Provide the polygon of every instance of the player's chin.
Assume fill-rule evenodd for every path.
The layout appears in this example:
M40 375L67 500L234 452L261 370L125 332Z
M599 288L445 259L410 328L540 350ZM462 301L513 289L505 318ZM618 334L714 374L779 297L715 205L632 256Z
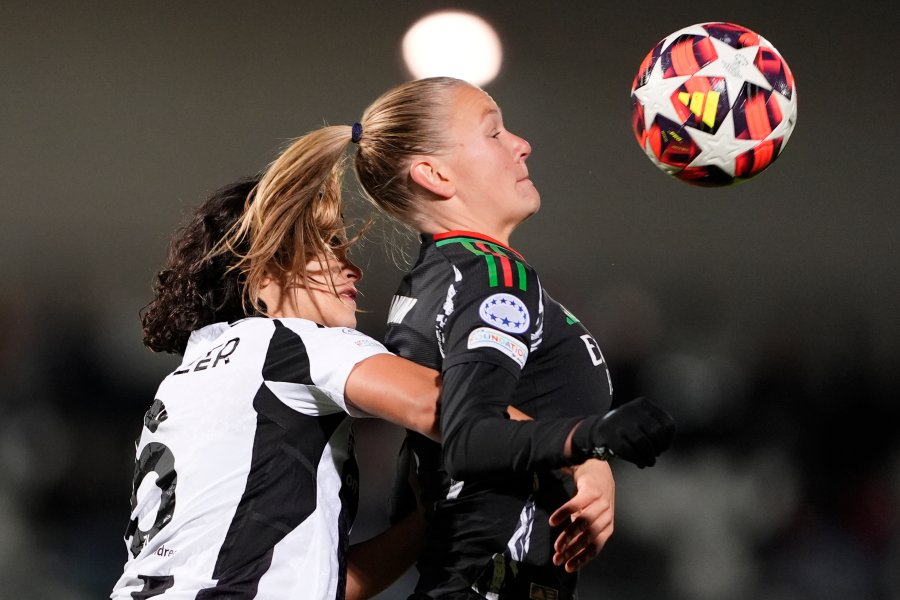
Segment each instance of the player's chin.
M532 185L531 188L530 193L526 193L522 199L522 208L525 213L522 219L523 221L529 218L538 212L541 206L541 197L537 190Z
M330 327L346 327L356 329L357 325L357 320L355 306L352 310L348 310L348 308L344 307L339 311L336 312L328 324Z
M530 209L525 215L522 220L523 221L527 220L539 212L541 204L539 197L533 204Z
M346 317L343 321L342 326L351 328L356 329L357 327L357 321L356 314L354 313Z

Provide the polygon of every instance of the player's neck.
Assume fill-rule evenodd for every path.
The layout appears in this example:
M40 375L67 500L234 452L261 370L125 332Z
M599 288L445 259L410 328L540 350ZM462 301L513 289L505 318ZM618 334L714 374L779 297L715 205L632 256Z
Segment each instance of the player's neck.
M490 215L485 216L471 213L471 211L464 210L456 210L451 206L438 206L429 215L424 215L419 224L419 230L424 233L439 234L454 231L464 231L477 233L491 238L509 247L509 240L512 233L518 223L506 223Z

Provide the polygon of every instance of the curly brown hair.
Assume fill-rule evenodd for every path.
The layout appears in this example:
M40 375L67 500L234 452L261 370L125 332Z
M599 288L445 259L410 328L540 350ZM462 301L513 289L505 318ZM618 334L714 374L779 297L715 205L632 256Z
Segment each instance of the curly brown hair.
M187 224L176 231L171 241L166 263L156 276L153 285L154 299L141 310L144 344L153 351L183 354L192 331L213 323L240 319L249 316L243 301L244 277L240 271L234 268L240 258L232 252L213 252L241 218L251 194L259 182L259 176L239 180L215 191L195 210ZM246 248L237 247L238 253L246 252Z

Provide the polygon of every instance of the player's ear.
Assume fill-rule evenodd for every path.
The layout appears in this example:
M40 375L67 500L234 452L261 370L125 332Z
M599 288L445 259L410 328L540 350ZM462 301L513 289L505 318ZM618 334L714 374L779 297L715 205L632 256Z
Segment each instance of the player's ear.
M271 316L278 313L284 299L284 292L277 278L273 275L269 269L265 269L263 276L260 280L260 284L257 299L263 303L267 308L267 314Z
M442 199L448 199L454 196L456 192L448 166L443 163L435 157L429 156L418 156L413 158L409 168L410 177L415 183L429 192Z

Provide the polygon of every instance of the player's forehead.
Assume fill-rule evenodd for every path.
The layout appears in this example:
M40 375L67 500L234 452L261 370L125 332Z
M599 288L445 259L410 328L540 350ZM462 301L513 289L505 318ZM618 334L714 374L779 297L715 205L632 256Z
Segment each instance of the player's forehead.
M458 120L463 120L480 124L490 119L502 121L502 113L500 107L488 93L481 89L470 85L465 85L458 88L451 107L451 119L456 116Z

